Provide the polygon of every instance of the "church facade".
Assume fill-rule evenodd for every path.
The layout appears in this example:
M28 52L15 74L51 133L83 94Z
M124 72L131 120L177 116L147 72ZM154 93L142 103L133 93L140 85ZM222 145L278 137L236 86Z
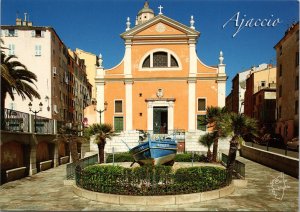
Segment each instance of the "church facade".
M97 110L104 110L105 103L108 107L101 115L101 123L111 123L115 131L122 132L131 132L137 130L151 131L155 134L166 134L176 130L194 133L207 130L199 120L205 115L207 106L225 106L225 95L226 81L225 64L223 64L223 52L220 53L218 66L206 66L196 55L196 43L201 34L195 29L192 15L189 27L164 15L160 12L156 16L146 1L144 7L139 11L134 27L130 28L130 21L128 17L126 31L120 35L125 43L125 53L121 63L110 69L103 69L101 57L95 78L96 90Z

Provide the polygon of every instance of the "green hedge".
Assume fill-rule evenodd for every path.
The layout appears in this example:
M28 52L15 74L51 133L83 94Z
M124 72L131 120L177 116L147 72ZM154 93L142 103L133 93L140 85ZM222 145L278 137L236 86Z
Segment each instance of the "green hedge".
M196 162L208 162L208 160L206 156L204 155L194 154L194 158L192 154L193 153L185 153L181 154L176 154L175 158L175 162L191 162L193 157L193 161Z
M128 152L123 152L121 153L115 153L114 156L114 161L117 162L133 162L134 160L130 153ZM191 162L193 157L192 153L184 153L182 154L176 154L174 161L177 162ZM193 161L196 162L208 162L207 157L204 155L194 154L194 158ZM106 163L112 163L113 161L113 156L112 154L108 154L106 161Z
M134 160L132 156L129 152L125 152L121 153L115 153L114 156L114 162L133 162ZM108 154L106 161L106 163L112 163L113 161L113 154Z
M168 166L146 166L131 168L127 168L119 166L105 165L93 165L81 170L77 170L76 175L76 184L82 188L98 192L125 195L158 195L181 194L193 193L206 191L220 188L227 185L226 176L226 170L218 167L197 167L181 168L174 172L172 171L172 167Z

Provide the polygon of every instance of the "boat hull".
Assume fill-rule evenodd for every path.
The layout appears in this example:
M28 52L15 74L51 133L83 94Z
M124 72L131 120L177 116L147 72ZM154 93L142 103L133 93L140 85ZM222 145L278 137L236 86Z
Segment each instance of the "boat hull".
M149 140L150 141L141 144L131 149L130 152L133 157L135 161L142 165L145 164L160 165L167 164L173 161L175 157L177 150L177 145L175 141L176 140L161 140L157 141Z

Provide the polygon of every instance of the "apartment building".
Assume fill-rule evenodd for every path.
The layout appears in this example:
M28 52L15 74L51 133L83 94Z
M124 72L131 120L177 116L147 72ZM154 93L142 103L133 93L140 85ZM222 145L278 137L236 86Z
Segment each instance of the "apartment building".
M255 94L259 91L266 88L275 88L276 84L276 67L272 67L272 65L263 64L257 67L253 67L250 72L247 76L246 83L246 87L244 101L244 114L248 116L253 118L254 116L254 108L255 102L254 94Z
M287 30L282 38L274 47L276 51L277 69L277 91L276 95L277 99L277 118L276 131L283 136L284 140L287 141L294 137L298 137L299 133L299 22L294 24Z
M42 26L33 26L32 22L27 21L25 16L24 20L17 18L16 25L1 25L1 38L8 49L5 50L6 55L13 55L17 56L17 60L24 64L29 70L37 75L36 89L42 98L32 100L33 110L38 109L41 101L43 105L43 110L37 114L39 116L56 120L60 123L66 122L75 121L76 111L72 102L81 101L74 96L74 84L76 80L80 80L80 85L85 96L85 99L89 98L91 89L85 73L76 75L75 69L70 68L69 62L71 57L66 46L54 29L55 28ZM14 101L8 96L5 102L5 108L12 109L30 114L28 105L29 100L23 101L22 98L16 95ZM82 115L84 103L81 106L77 111L81 110ZM78 65L83 69L84 60ZM85 71L79 70L80 73ZM83 115L80 116L82 121Z

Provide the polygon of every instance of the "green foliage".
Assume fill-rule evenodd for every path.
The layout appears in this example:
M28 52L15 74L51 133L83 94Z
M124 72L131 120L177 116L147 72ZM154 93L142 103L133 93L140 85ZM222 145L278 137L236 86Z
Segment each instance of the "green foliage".
M205 135L199 137L198 142L200 143L209 149L213 143L215 138L216 138L216 134L214 133L208 133L204 134Z
M179 194L193 193L216 189L226 185L226 170L221 168L213 167L200 167L180 168L173 174L171 166L154 166L148 165L131 169L118 166L106 165L102 166L94 165L85 168L85 169L76 172L76 181L77 185L85 189L104 193L108 193L126 195L156 195Z
M84 137L89 140L91 136L96 136L95 142L98 144L99 143L104 142L105 144L105 139L111 139L115 134L113 130L113 127L109 124L105 124L105 123L103 124L93 124L84 130Z
M130 153L128 152L123 152L121 153L115 153L114 156L114 162L133 162L134 160L134 159ZM112 163L113 161L113 154L108 154L106 161L106 163Z
M207 157L204 155L194 154L194 159L192 153L185 153L183 154L176 154L174 161L177 162L191 162L193 157L193 161L196 162L208 162Z

